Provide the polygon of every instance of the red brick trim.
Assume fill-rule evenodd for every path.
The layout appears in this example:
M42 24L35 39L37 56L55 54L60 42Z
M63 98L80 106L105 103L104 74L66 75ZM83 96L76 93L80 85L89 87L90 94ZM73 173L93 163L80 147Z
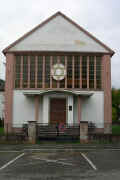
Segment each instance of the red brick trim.
M105 55L102 57L103 73L103 77L102 75L103 81L104 97L104 122L105 126L112 123L112 105L111 90L111 66L110 55Z
M5 117L4 121L5 127L5 132L11 132L12 130L12 120L13 116L12 118L13 106L13 95L14 79L14 67L15 57L14 55L9 53L10 54L6 54L6 76L5 91Z

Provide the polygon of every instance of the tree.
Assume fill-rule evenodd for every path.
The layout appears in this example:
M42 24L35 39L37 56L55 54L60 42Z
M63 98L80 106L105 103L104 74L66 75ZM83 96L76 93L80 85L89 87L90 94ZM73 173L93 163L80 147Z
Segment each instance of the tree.
M113 121L118 121L120 118L120 89L118 89L112 88L112 115Z
M112 107L112 121L115 122L117 121L117 111L115 107Z

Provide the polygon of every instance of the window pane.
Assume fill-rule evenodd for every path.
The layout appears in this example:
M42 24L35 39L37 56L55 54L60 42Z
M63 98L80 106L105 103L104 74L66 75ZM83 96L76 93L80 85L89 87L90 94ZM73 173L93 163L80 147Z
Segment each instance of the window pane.
M94 87L94 56L90 56L89 59L89 88L93 89Z
M87 88L87 56L83 56L82 59L82 88Z
M75 74L75 83L74 81L75 85L75 88L79 88L80 86L80 57L79 56L75 56L75 60L74 63L75 61L74 66L75 72L74 70Z
M20 56L16 56L16 60L15 73L15 88L20 88L20 71L21 57Z
M57 88L57 81L52 78L52 88ZM53 65L57 63L57 56L53 56L53 64L52 62Z
M67 88L72 88L72 56L67 56Z
M23 56L23 88L27 88L28 82L28 57L27 56Z
M35 56L31 56L30 59L30 88L35 88Z
M46 56L45 59L45 88L49 88L50 86L50 56Z
M60 64L63 64L65 67L65 56L60 56ZM65 88L65 79L64 79L60 81L60 88Z
M97 56L96 59L96 85L97 89L101 89L101 57Z
M38 64L37 77L37 86L38 88L42 88L42 80L43 66L43 56L38 56Z

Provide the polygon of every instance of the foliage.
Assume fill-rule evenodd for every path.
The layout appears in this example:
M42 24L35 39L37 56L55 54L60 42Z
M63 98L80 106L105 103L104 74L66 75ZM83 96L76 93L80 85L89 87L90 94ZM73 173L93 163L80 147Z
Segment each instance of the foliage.
M4 133L4 128L2 127L0 127L0 135L3 135Z
M0 118L0 127L1 127L5 126L3 125L4 123L3 124L4 120Z
M113 121L118 121L120 118L120 89L118 89L112 88L112 115Z
M112 128L112 134L115 135L120 135L120 125L113 125Z
M117 111L115 107L112 107L112 121L115 122L117 121Z

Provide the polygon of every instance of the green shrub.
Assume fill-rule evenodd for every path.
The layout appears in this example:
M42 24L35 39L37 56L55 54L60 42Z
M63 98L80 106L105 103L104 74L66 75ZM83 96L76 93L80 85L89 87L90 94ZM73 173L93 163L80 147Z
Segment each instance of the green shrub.
M112 134L115 135L120 135L120 125L113 125L112 128Z

